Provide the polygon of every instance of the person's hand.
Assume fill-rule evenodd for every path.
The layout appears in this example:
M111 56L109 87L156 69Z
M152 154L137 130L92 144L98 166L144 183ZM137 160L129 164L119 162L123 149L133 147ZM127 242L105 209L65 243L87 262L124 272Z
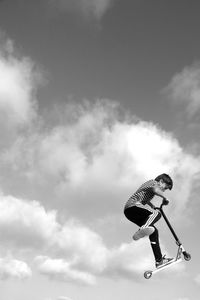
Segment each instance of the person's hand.
M168 205L169 204L169 200L167 198L163 198L163 200L162 204L164 205Z

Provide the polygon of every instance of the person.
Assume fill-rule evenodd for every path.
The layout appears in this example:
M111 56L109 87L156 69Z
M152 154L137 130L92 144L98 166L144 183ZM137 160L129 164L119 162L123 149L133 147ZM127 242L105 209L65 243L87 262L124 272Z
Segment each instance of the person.
M124 209L124 213L127 219L132 222L139 226L139 230L133 235L133 240L137 241L141 238L148 236L149 238L153 253L155 258L155 262L156 268L160 267L166 263L174 258L168 258L164 255L163 257L160 247L158 230L154 225L161 217L160 211L156 209L152 202L151 202L154 196L160 196L163 200L163 204L167 205L169 202L163 194L167 189L171 190L173 187L173 182L171 178L168 174L163 173L158 176L154 179L148 181L141 185L137 191L129 198L125 205Z

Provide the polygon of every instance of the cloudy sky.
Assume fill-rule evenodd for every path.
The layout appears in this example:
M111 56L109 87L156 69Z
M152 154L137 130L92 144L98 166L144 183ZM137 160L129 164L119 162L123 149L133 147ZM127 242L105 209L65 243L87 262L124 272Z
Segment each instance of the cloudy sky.
M200 241L195 235L199 227L200 157L200 48L199 34L200 22L199 16L200 6L199 1L176 0L170 1L148 0L1 0L0 5L0 222L0 287L2 300L119 300L123 299L158 300L170 300L196 300L200 292L200 280L199 261ZM185 247L192 256L191 262L183 262L165 272L156 274L150 281L145 280L142 273L155 265L148 238L133 243L131 236L138 229L123 216L123 207L126 201L139 185L163 172L169 173L174 178L174 189L166 194L171 203L165 210ZM174 257L177 248L163 220L158 224L163 252Z

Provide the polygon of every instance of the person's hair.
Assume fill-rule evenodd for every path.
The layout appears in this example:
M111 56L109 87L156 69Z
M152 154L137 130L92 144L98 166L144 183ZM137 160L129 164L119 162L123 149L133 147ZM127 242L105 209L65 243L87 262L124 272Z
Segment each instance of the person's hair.
M155 178L156 181L160 181L161 179L168 185L170 190L173 188L173 181L169 175L164 173L162 174L161 174Z

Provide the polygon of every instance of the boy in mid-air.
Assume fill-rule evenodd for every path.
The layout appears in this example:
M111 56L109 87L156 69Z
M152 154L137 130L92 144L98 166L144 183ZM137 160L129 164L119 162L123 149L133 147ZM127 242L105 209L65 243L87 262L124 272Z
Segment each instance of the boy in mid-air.
M140 227L138 231L133 235L133 240L138 240L146 236L149 236L149 238L155 259L156 267L159 267L168 262L173 258L167 258L162 255L159 242L159 236L157 228L153 225L161 218L161 213L155 207L151 202L154 196L158 196L162 198L165 205L166 205L170 202L164 197L163 192L168 189L171 190L173 186L173 182L169 175L165 174L158 175L154 180L150 180L141 185L137 191L133 194L125 204L124 213L127 219L136 224Z

